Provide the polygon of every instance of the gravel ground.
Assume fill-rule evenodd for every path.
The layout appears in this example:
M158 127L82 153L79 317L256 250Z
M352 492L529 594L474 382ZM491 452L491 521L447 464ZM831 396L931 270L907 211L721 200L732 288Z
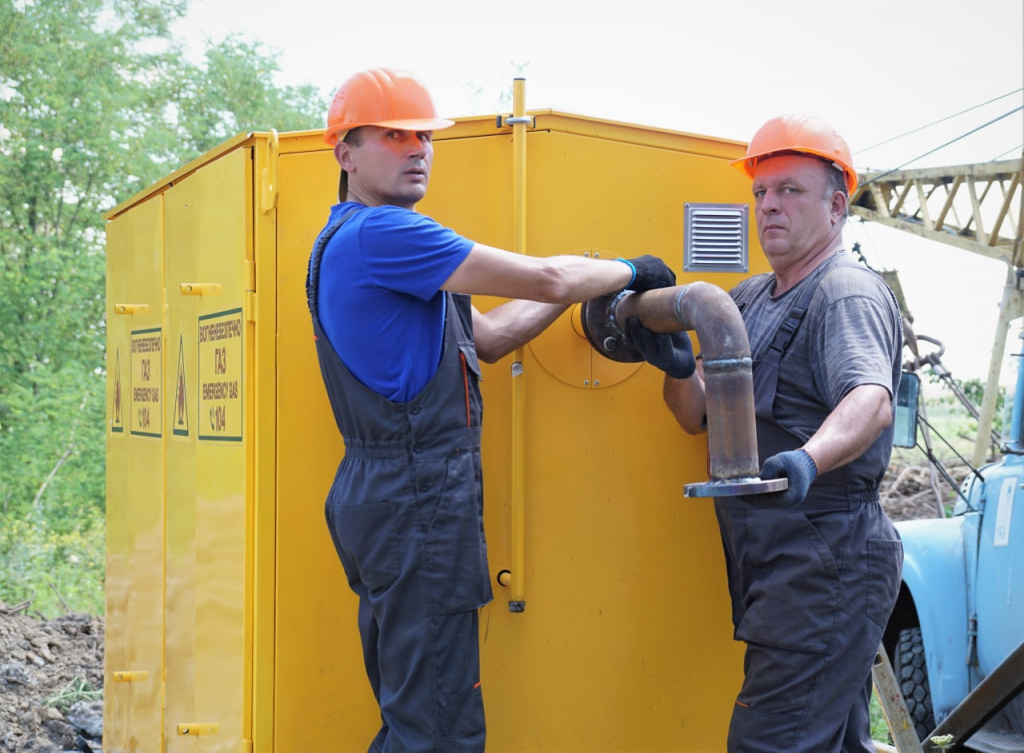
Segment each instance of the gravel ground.
M28 615L31 604L7 605L0 601L0 753L28 751L35 753L61 753L65 751L99 751L102 720L102 701L96 699L103 686L104 635L104 618L75 612L52 620L40 620Z

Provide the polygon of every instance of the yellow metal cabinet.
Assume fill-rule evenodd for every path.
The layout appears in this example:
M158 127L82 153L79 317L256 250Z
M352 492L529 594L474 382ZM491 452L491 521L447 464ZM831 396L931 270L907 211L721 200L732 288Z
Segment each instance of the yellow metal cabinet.
M108 751L364 751L380 722L362 667L353 597L326 531L322 506L343 448L319 377L304 290L308 254L336 196L338 167L318 132L240 135L108 213L108 697L104 743ZM719 537L710 500L683 499L682 485L707 478L705 440L682 434L661 402L661 373L639 363L618 364L595 353L580 333L577 311L569 311L525 350L520 364L509 358L484 370L485 520L496 599L481 612L482 672L490 751L720 751L741 673L741 647L733 641ZM513 130L494 118L469 118L436 135L431 192L418 209L480 243L512 248L518 190L525 212L524 252L537 256L570 253L612 258L653 252L667 260L684 283L701 278L726 288L767 267L760 253L746 248L749 183L727 163L744 152L733 142L546 111L531 114L525 137L525 185L513 185ZM685 272L693 206L726 207L740 218L745 254L737 266ZM524 488L522 544L513 537L511 487ZM516 600L497 578L513 568L515 547L523 551ZM509 451L515 421L525 428L521 479ZM511 400L515 379L524 380L521 402ZM116 681L118 671L142 679ZM479 298L482 310L498 302Z

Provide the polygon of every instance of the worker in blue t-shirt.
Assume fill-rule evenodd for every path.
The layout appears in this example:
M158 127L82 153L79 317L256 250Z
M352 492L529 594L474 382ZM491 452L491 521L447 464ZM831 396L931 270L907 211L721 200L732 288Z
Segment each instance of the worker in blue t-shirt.
M378 68L356 73L339 88L329 108L325 138L341 168L339 199L311 254L307 291L322 375L346 450L326 502L327 523L352 590L359 596L359 626L366 670L383 719L370 751L483 752L485 728L479 666L477 610L492 599L482 515L480 359L492 363L537 336L571 304L627 288L638 291L675 285L675 274L656 256L604 261L577 256L531 257L477 244L414 210L426 193L433 159L432 132L454 124L438 117L428 91L406 71ZM472 293L514 299L483 314L470 303Z

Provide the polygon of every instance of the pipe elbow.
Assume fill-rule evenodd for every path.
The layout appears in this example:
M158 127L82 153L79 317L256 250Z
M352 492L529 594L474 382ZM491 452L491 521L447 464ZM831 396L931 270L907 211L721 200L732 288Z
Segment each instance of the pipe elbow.
M622 329L628 318L639 317L646 328L656 332L695 331L699 339L706 367L709 360L750 359L749 341L742 317L735 303L725 290L710 283L698 281L684 285L653 290L623 297L615 308L615 318Z
M731 296L721 288L709 283L698 281L681 287L678 297L678 319L692 324L690 328L695 330L699 339L706 368L709 361L720 360L742 359L750 357L749 341L742 317Z

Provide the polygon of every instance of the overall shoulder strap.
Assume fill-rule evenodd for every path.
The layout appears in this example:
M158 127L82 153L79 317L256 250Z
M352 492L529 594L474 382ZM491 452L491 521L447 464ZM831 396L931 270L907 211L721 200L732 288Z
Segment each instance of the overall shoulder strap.
M825 262L824 269L818 274L812 273L813 277L794 301L787 314L780 325L770 346L771 350L777 351L780 357L790 345L794 336L806 314L813 296L821 282L839 266L853 266L860 267L862 266L844 254L837 254L833 258Z
M306 280L306 290L307 304L313 317L317 319L317 302L318 298L320 266L323 253L326 246L333 236L351 216L360 210L356 207L349 210L325 228L318 239L311 253Z

